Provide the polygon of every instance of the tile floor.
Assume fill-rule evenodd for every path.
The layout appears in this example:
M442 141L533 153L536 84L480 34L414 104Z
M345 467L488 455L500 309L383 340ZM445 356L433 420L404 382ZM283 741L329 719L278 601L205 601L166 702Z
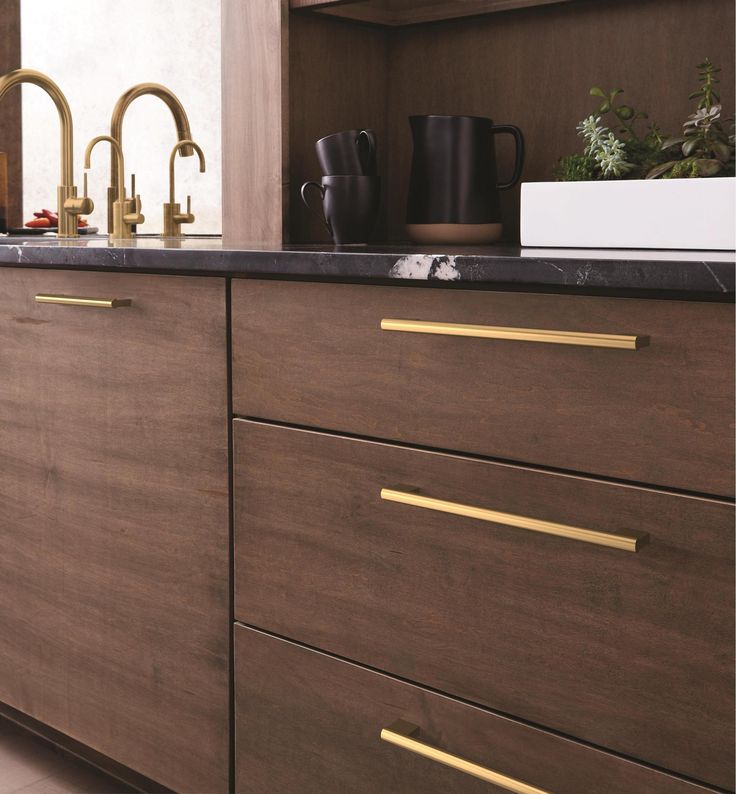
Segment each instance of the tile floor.
M132 790L83 762L57 749L43 740L11 723L0 718L0 794L126 794Z

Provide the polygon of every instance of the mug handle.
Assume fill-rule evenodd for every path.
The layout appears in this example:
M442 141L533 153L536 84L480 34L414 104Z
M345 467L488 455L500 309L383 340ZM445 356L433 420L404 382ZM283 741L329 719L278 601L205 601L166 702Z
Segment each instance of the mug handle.
M374 134L370 131L362 128L356 139L356 144L359 146L361 138L365 138L367 145L367 163L361 161L365 175L372 175L375 170L375 162L376 144Z
M523 133L519 128L513 125L495 125L492 129L493 133L507 133L512 135L515 140L515 160L513 173L509 182L496 185L499 190L504 190L509 189L516 185L520 179L524 161L525 150Z
M307 190L311 187L316 188L319 192L323 202L327 188L319 183L314 181L307 181L301 186L300 193L303 202L307 208L311 210L307 197ZM330 235L332 236L332 230L329 223L324 215L324 207L323 209L323 221Z

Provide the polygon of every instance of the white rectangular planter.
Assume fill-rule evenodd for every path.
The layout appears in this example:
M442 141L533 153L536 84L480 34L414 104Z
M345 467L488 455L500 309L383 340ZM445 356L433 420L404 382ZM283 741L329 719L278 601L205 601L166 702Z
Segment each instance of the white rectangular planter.
M731 177L709 178L523 183L521 194L521 242L523 246L554 247L725 250L736 249L736 178Z

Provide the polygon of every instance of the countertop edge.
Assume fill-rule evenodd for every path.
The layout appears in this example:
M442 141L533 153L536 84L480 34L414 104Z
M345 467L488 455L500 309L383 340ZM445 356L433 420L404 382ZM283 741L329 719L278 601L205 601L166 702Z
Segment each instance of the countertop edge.
M414 285L427 282L435 286L512 289L516 288L573 292L623 292L656 296L693 297L715 300L732 300L736 289L736 265L729 252L692 252L665 252L577 251L572 254L509 247L455 254L415 251L400 246L392 249L336 250L318 246L251 249L224 248L219 241L196 245L194 241L185 241L175 248L163 241L145 240L145 245L129 247L70 245L64 241L25 242L0 245L0 267L63 268L108 271L149 272L205 276L282 278L286 279L352 281Z

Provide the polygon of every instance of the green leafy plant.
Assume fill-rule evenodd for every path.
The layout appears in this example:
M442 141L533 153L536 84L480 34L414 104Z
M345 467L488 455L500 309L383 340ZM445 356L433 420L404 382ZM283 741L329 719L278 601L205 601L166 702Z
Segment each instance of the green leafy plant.
M682 136L665 137L655 123L642 132L636 122L648 118L647 114L621 101L623 90L618 88L608 93L598 86L590 88L590 95L600 100L597 111L582 121L576 128L585 141L584 151L563 157L558 161L554 174L559 181L575 181L605 179L673 178L680 177L734 175L734 145L733 124L730 134L726 132L721 116L722 110L717 89L719 71L707 57L699 67L701 86L689 98L698 100L698 108L685 122ZM606 118L612 118L608 127L603 123Z
M700 176L734 175L734 135L732 121L730 135L726 130L721 118L722 108L716 86L719 82L717 75L720 71L707 57L699 66L700 87L688 97L699 100L697 108L684 124L682 136L665 139L661 147L665 151L674 150L679 156L656 166L648 172L647 178L670 178Z
M619 132L627 134L634 139L639 139L634 130L635 120L649 118L646 113L635 110L632 106L625 104L616 105L617 97L624 93L623 89L615 89L607 95L599 86L595 86L590 89L590 95L602 98L602 101L598 109L598 115L603 116L610 112L613 113L621 126Z
M593 159L595 166L605 178L620 177L632 169L633 165L625 160L626 151L625 144L620 140L607 128L600 125L601 117L591 115L580 123L577 128L578 132L586 142L584 155Z
M642 137L638 134L635 125L638 120L647 118L647 114L637 110L630 105L619 102L623 89L615 89L608 94L599 87L594 85L589 94L601 99L597 112L581 122L576 129L587 143L583 154L574 154L560 159L555 169L555 177L560 181L576 181L602 179L641 178L654 166L666 159L661 153L662 137L656 125L651 125ZM601 126L603 118L609 114L613 116L612 125L616 127L617 136L611 129Z

